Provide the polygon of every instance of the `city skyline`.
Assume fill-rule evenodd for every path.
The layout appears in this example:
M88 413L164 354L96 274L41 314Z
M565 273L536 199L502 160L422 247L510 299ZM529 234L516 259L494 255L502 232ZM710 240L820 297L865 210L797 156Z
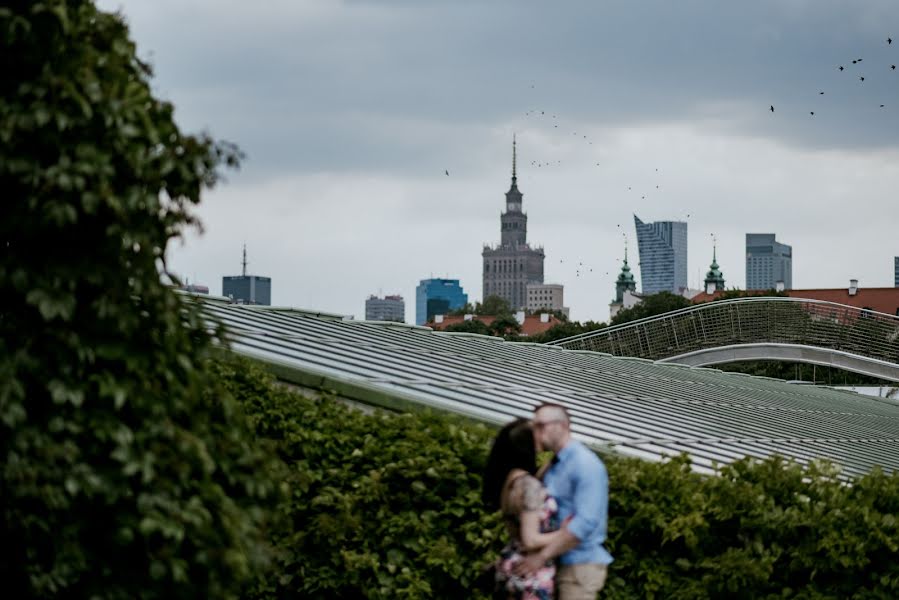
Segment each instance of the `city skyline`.
M197 212L206 233L191 232L168 252L170 268L198 283L213 285L229 268L237 240L252 247L254 265L276 282L272 303L362 316L361 298L382 287L412 298L416 282L430 273L459 278L472 298L481 298L481 244L495 238L497 188L508 181L508 139L517 134L519 186L528 193L529 240L547 249L545 280L562 284L574 320L604 319L623 255L622 235L635 211L645 220L685 220L690 226L688 286L700 288L716 234L718 262L732 285L745 282L744 233L772 230L800 251L793 263L794 288L840 287L853 276L864 286L890 286L899 243L893 231L899 218L892 191L899 187L899 104L899 73L887 67L899 61L899 44L885 44L899 29L895 3L873 0L861 6L762 2L736 5L712 2L619 4L582 3L561 7L534 2L500 2L485 6L445 2L275 1L256 6L231 1L104 2L100 6L124 12L141 55L154 66L154 89L176 107L175 118L187 132L205 131L238 144L247 155L242 167L205 197ZM589 264L593 274L577 275L578 262Z

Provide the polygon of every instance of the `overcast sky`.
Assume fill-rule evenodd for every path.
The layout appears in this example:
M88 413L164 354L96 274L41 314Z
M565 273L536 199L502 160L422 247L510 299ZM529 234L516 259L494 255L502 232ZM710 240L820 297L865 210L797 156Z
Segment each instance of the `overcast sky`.
M518 180L529 222L528 241L546 248L545 281L565 284L565 302L575 320L606 320L627 234L632 267L638 263L633 220L683 220L689 223L689 283L697 287L711 260L713 235L717 238L719 262L728 286L745 287L745 233L772 233L793 248L793 287L844 287L852 277L867 287L893 286L893 258L899 250L899 68L899 4L894 0L690 0L550 1L302 0L101 0L101 7L124 13L141 56L154 65L156 94L173 102L181 128L236 142L247 155L243 167L207 196L198 211L206 231L170 248L173 270L221 294L221 276L239 274L242 243L246 243L251 273L272 277L272 303L362 316L368 294L399 293L406 299L407 321L414 322L414 291L420 278L458 277L471 300L481 300L482 245L499 241L499 217L510 182L512 133L518 138Z

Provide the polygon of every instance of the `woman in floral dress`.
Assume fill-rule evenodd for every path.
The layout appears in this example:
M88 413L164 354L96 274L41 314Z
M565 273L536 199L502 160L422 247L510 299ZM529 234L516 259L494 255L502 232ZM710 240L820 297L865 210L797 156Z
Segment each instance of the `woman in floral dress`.
M488 508L501 510L510 538L496 564L496 598L523 600L550 600L553 596L556 568L551 560L535 573L527 577L512 575L513 568L521 559L524 552L538 550L552 541L559 527L556 503L536 476L536 453L533 431L529 420L519 419L503 427L495 439L487 462L482 498Z

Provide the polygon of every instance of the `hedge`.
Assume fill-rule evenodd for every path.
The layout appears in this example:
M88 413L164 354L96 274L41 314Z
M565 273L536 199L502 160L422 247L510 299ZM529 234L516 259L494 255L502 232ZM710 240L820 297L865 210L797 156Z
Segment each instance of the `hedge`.
M279 510L282 528L273 531L272 543L280 553L276 571L258 585L256 598L321 597L348 598L477 597L469 591L480 565L501 547L504 534L496 515L485 513L479 502L480 477L493 429L451 416L424 412L419 414L365 413L338 403L332 395L311 399L276 385L259 367L244 362L219 363L220 376L253 420L257 435L273 444L289 472L285 480L292 493ZM778 458L762 461L741 460L721 468L717 477L691 473L686 455L659 464L606 455L611 484L608 547L615 557L603 598L899 598L899 476L874 471L846 486L836 468L825 463L802 467Z

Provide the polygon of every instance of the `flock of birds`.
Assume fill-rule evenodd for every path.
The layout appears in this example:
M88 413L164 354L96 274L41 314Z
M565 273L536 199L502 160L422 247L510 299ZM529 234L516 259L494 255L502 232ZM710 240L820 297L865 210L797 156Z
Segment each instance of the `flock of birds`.
M854 65L859 66L863 62L863 58L851 59L851 64ZM847 67L840 63L835 69L842 73L842 72L846 71ZM883 67L884 69L896 72L896 64L889 64L888 67ZM864 83L866 79L865 75L860 73L858 77L860 83ZM887 46L891 46L893 41L891 37L887 37L886 42ZM775 111L775 107L772 103L769 107L769 112L774 113ZM879 108L885 108L887 104L883 103L879 103ZM815 116L816 112L813 110L809 111L810 116ZM825 95L825 91L819 91L817 95L821 96Z
M525 112L524 116L530 119L539 120L552 125L552 130L566 129L564 122L557 113L543 109L532 109ZM585 277L595 272L594 266L579 260L577 262L560 259L558 264L569 266L565 270L569 270L573 266L575 278ZM541 170L562 166L563 160L531 160L530 165ZM570 134L587 146L595 145L589 135L570 128ZM852 64L858 69L863 62L861 57L836 66L836 70L842 73L851 68L846 66ZM654 181L649 184L649 191L653 193L661 189L660 183ZM624 238L624 247L627 243L627 235L619 222L616 226ZM689 212L681 212L678 218L689 221L691 216ZM637 192L642 200L646 200L650 192L643 190ZM897 68L896 64L887 64L884 68L888 71L896 72ZM861 84L867 80L864 73L858 72L858 80ZM891 36L885 39L887 46L891 46L893 42ZM768 111L775 113L775 104L770 104ZM627 186L627 192L634 192L634 185ZM809 110L809 116L816 116L816 110ZM819 90L817 96L825 96L825 91ZM886 103L880 103L878 108L886 108ZM654 168L654 175L659 175L659 168ZM612 271L605 271L605 276L613 275ZM449 177L449 170L445 169L445 175ZM531 83L530 88L534 89L537 85ZM599 167L601 162L596 162L594 166ZM622 262L620 257L618 263Z

